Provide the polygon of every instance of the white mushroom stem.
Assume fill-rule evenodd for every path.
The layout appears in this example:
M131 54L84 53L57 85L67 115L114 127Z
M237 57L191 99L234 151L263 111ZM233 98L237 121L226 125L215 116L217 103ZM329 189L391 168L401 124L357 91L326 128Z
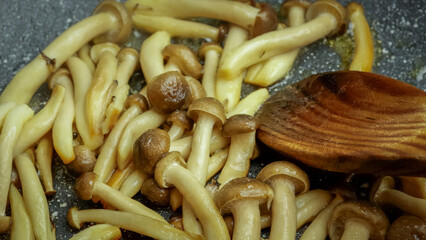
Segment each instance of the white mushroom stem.
M34 235L31 220L26 209L24 201L21 195L16 187L11 183L10 188L9 195L11 211L12 227L11 225L10 238L12 240L34 240Z
M155 111L154 109L150 109L131 120L128 124L123 132L120 140L118 145L117 160L117 164L120 169L126 167L131 159L132 148L133 150L133 144L139 136L149 129L153 129L159 127L166 119L168 115Z
M133 162L130 162L130 163L124 170L116 169L106 184L112 188L116 190L118 190L121 186L122 184L125 180L136 168Z
M162 52L165 47L171 44L171 35L164 31L159 31L154 33L146 39L143 43L141 47L140 56L140 62L143 73L147 84L151 82L153 78L165 72L164 67L164 63L163 56Z
M322 240L326 239L327 235L328 235L327 228L328 221L335 206L342 202L344 200L339 196L338 195L334 197L334 198L318 215L310 224L306 230L305 230L300 239L303 240Z
M54 195L55 191L53 187L52 168L53 145L52 138L50 134L46 134L39 142L35 151L36 155L36 163L37 167L40 172L41 179L44 187L45 194L49 196Z
M5 103L1 103L0 106L0 126L3 126L5 120L7 115L9 112L10 111L15 108L17 104L14 102L9 102Z
M203 17L217 19L233 23L250 30L254 25L259 9L240 2L223 0L211 1L176 0L128 0L125 4L129 11L134 11L134 14L142 13L148 15L166 16L180 18Z
M33 145L49 131L51 130L57 115L62 105L66 90L63 86L57 84L54 88L49 99L44 107L28 121L24 125L14 150L13 156L16 157L17 156Z
M65 69L59 69L52 77L50 80L52 88L57 85L62 85L65 89L65 94L63 102L61 107L57 115L53 124L52 131L52 137L55 150L58 154L62 161L66 164L68 164L74 160L75 156L73 148L73 125L75 114L74 94L73 85L69 71Z
M204 45L199 51L199 55L201 55L204 59L203 72L203 76L201 81L206 93L207 98L208 97L212 97L216 98L215 89L216 74L219 63L220 58L221 50L220 46L216 45ZM205 50L202 53L201 50Z
M1 130L0 139L0 194L0 216L5 216L5 212L7 203L8 193L10 185L11 176L12 170L13 154L13 150L18 140L22 127L26 121L32 117L34 113L32 109L28 105L24 104L20 104L17 106L8 113Z
M237 77L248 67L254 64L258 63L275 56L309 44L317 40L326 36L336 28L338 24L336 17L328 13L322 13L314 19L296 27L287 28L282 30L268 32L247 41L242 45L231 50L222 63L217 76L226 80L231 80Z
M127 196L132 197L137 194L137 193L141 188L145 180L149 177L147 174L143 173L137 169L135 169L125 180L122 184L119 190L122 193Z
M34 234L36 239L51 239L52 235L52 225L50 221L49 209L46 196L43 190L42 185L38 177L37 172L31 159L26 151L15 158L14 162L19 174L21 182L24 202L32 223Z
M229 78L225 78L218 74L216 77L216 98L224 104L225 110L227 112L236 106L240 100L241 90L244 74L242 70L238 73ZM249 35L248 31L238 26L234 25L230 25L228 36L225 43L219 64L218 73L220 73L224 63L226 62L233 50L239 48L240 45L247 41Z
M261 88L254 91L241 100L232 110L227 113L227 118L229 118L234 115L239 114L246 114L252 116L255 114L260 107L269 97L270 96L268 90L265 88Z
M327 191L319 189L315 189L299 195L296 198L296 217L297 221L296 228L298 229L308 222L313 220L317 214L319 214L329 203L332 199L332 194Z
M89 149L94 150L101 146L103 142L103 135L99 133L100 134L92 134L89 125L86 108L86 96L91 84L92 80L92 75L86 63L78 57L70 57L67 61L67 65L72 77L74 85L75 114L75 124L78 132L83 142Z
M117 226L121 228L154 238L155 239L168 239L172 240L177 239L193 239L193 237L187 233L173 227L166 222L156 220L147 216L126 212L125 212L111 210L99 209L79 210L73 206L68 213L68 223L75 228L79 229L84 222L106 223Z
M370 231L369 227L366 226L366 224L359 220L355 219L349 219L345 222L344 226L344 230L343 234L340 239L343 240L366 240L370 239Z
M122 235L121 236L121 231L119 227L113 225L107 224L97 224L92 226L91 226L81 231L74 235L73 236L70 240L83 240L87 239L108 240L113 240L120 239Z
M85 44L77 53L78 58L82 60L86 65L90 71L91 75L93 75L95 71L96 67L92 60L90 56L90 48L91 48L89 44ZM68 58L67 62L69 60ZM72 58L71 56L70 58Z
M260 235L261 230L260 219L260 212L258 200L249 200L241 201L240 204L234 204L231 210L234 217L234 230L237 229L239 230L233 232L233 239L237 240L250 239L257 239Z
M371 71L374 59L374 50L372 37L369 25L365 16L363 7L359 4L354 2L348 3L347 9L350 21L353 25L355 42L355 53L353 57L352 61L349 67L349 70L370 72Z
M40 54L20 71L11 81L4 90L0 98L0 103L13 101L19 103L28 103L36 91L48 77L51 73L57 70L63 63L83 46L94 38L103 34L113 35L118 33L120 29L125 29L122 23L127 21L121 15L125 11L121 8L119 3L114 4L110 1L99 4L96 10L96 14L86 18L72 26L65 31L46 47L42 52L44 55L52 61L48 61ZM108 8L112 8L110 11Z
M162 31L168 32L172 37L197 38L207 38L216 41L218 36L219 31L218 28L206 24L185 20L177 19L172 17L162 16L152 16L146 15L139 13L135 13L132 17L135 28L142 29L151 33Z
M229 155L229 147L226 147L222 149L217 151L210 157L209 162L207 175L207 179L210 179L222 169L225 164L227 159Z
M121 137L126 126L137 116L141 114L142 111L143 110L136 106L132 106L124 112L117 122L114 127L109 134L103 145L102 149L99 154L93 171L95 173L98 175L98 181L105 183L111 175L117 165L117 155L118 145L120 141Z

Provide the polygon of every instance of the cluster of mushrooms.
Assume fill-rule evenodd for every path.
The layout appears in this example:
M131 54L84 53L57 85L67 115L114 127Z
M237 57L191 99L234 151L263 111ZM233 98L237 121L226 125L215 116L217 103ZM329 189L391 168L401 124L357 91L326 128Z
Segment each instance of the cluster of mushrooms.
M251 160L257 157L256 130L260 123L253 116L269 95L267 87L283 78L291 68L300 48L320 39L344 33L349 20L353 25L356 48L350 70L370 71L373 63L373 45L369 28L359 4L351 3L345 8L333 0L318 0L312 3L304 0L288 0L283 3L279 12L288 19L288 26L278 22L277 12L271 5L252 1L204 0L129 0L123 4L112 0L104 0L95 9L93 15L72 26L56 39L13 78L0 97L0 233L10 232L11 239L55 239L55 229L50 220L47 197L55 194L51 168L54 151L70 171L79 176L75 183L75 192L81 199L102 203L103 209L69 209L68 222L73 228L83 229L71 239L119 239L124 229L157 239L260 239L261 228L270 228L269 239L295 239L297 229L310 223L299 239L401 239L424 239L426 235L426 179L413 177L381 177L372 188L370 201L357 200L342 191L310 189L309 176L299 167L288 161L276 161L267 165L253 178L247 177ZM51 90L50 97L42 109L36 113L27 105L39 87L46 82ZM174 213L169 220L133 198L140 190L155 206L170 207ZM134 29L151 33L138 50L127 46L129 36ZM186 45L174 43L173 37L206 39L196 53ZM137 92L129 87L129 80L136 71L141 71L147 84ZM255 91L241 99L242 82L258 86ZM222 24L218 27L192 20L188 18L210 18L220 20ZM390 221L386 213L390 206L401 210L400 218Z

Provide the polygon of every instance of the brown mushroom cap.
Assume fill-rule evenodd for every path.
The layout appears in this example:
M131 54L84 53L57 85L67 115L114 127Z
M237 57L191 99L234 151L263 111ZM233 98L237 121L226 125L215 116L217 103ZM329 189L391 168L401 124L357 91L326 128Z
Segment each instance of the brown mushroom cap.
M278 178L284 178L294 183L295 194L299 194L307 192L309 189L309 184L310 186L308 175L301 169L297 166L289 162L285 161L277 161L269 164L262 169L258 174L256 178L261 181L268 182L266 183L273 181Z
M381 209L364 201L344 201L336 206L328 222L328 228L329 236L332 240L336 239L340 239L344 231L345 225L346 222L352 219L365 222L365 226L369 228L370 232L370 239L375 240L383 239L386 233L389 226L389 222L387 217Z
M205 113L215 117L216 119L216 124L219 125L223 125L226 119L225 111L223 106L217 99L210 97L206 97L195 100L191 103L188 108L188 114L190 118L194 119L196 122L200 114Z
M145 132L135 141L133 149L133 160L136 166L139 170L153 176L157 162L161 159L161 156L168 152L170 148L170 138L167 132L161 129L150 129Z
M202 66L198 60L196 55L191 49L186 46L182 44L172 44L165 47L162 52L164 57L167 61L171 61L178 66L178 68L182 71L184 75L190 76L199 79L202 74Z
M74 187L76 194L80 199L85 200L90 200L92 197L94 189L95 181L97 180L97 176L96 173L90 172L86 172L81 175L76 181Z
M408 215L404 215L395 220L391 225L386 235L386 240L399 240L403 239L408 240L413 240L426 239L426 220L413 216Z
M140 111L144 112L149 109L149 105L147 100L143 95L139 94L133 94L128 97L127 98L124 104L124 107L127 109L131 107L132 106L137 106L142 110Z
M310 2L306 0L287 0L282 3L280 11L284 15L282 16L287 16L290 8L294 6L297 6L306 9L310 6L311 2Z
M188 83L183 75L176 71L170 71L161 74L155 77L152 82L148 84L147 89L147 94L149 101L154 109L159 112L164 113L170 113L178 109L183 109L187 104L189 100L190 92L189 88Z
M96 158L94 153L87 146L83 145L78 145L73 148L74 150L75 158L71 163L67 165L68 169L73 173L77 175L80 175L84 173L93 171L94 167L96 163Z
M278 22L278 19L277 14L271 4L260 2L262 3L258 3L258 7L260 10L257 15L255 21L251 34L253 38L267 32L271 31L276 30Z
M253 117L249 115L243 114L237 114L232 116L228 119L226 121L222 128L222 135L225 137L229 137L233 135L252 132L256 131L256 130L259 126L259 122Z
M104 12L112 13L117 19L120 23L120 27L114 31L110 31L92 40L96 43L103 42L113 42L119 44L124 43L128 38L131 32L132 26L132 21L129 13L126 7L122 4L114 0L104 0L98 4L94 10L93 14L96 14Z
M222 51L222 47L216 43L212 42L204 42L199 48L199 50L198 55L202 58L204 59L207 53L207 52L212 50L218 53L221 53Z
M221 214L230 213L233 205L238 203L239 201L243 201L247 199L256 200L259 202L259 206L266 205L268 209L273 199L274 194L272 188L264 182L254 179L246 177L241 178L237 178L230 181L223 186L223 188L218 191L214 199L216 204L220 210Z
M173 151L163 155L162 159L157 163L157 164L155 172L155 179L157 183L160 187L166 188L171 187L165 178L165 172L166 174L168 168L174 166L179 165L185 167L186 167L186 163L184 159L180 153L175 151Z
M190 99L189 101L190 103L198 99L206 97L206 92L204 88L201 83L197 79L187 76L184 78L187 80L190 90Z
M176 124L186 130L190 131L192 128L194 123L193 123L192 119L190 119L186 111L182 110L176 110L168 116L167 120L166 120L168 124Z
M306 14L306 21L309 21L315 18L321 14L326 13L332 14L336 18L337 24L337 28L328 35L331 36L343 34L346 30L348 23L348 17L346 13L346 10L341 4L334 0L317 0L308 7Z
M141 193L147 197L153 204L155 206L161 207L165 207L169 205L170 201L170 189L162 188L158 186L154 178L150 178L146 180L145 180L141 188Z

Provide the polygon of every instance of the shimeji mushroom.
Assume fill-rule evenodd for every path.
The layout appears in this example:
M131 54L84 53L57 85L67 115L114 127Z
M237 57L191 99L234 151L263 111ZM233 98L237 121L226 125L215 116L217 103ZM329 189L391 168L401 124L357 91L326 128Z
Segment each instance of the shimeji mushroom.
M299 195L296 198L296 228L298 229L307 223L311 221L326 207L333 198L333 194L327 191L319 189L315 189Z
M204 187L204 186L192 172L185 168L185 163L181 155L177 152L168 152L157 164L154 176L159 186L166 188L173 186L177 188L200 221L205 235L207 239L230 239L226 225L213 200L209 195Z
M355 42L355 53L353 57L352 61L349 67L349 70L370 72L372 68L374 57L373 41L369 25L364 14L364 8L359 4L354 2L348 3L347 9L349 20L353 25L354 34Z
M222 49L220 45L216 43L210 42L206 42L200 46L198 55L204 60L202 81L202 84L206 92L206 97L216 97L215 90L215 82L217 69L219 62L220 56Z
M96 68L95 64L91 58L90 55L90 51L91 45L88 43L87 43L79 49L77 53L77 57L83 61L85 63L89 70L92 75L94 74ZM72 58L71 56L70 58Z
M112 130L105 141L97 159L93 172L97 174L99 181L105 183L116 167L118 165L120 169L124 169L127 166L122 166L117 160L117 156L118 146L122 135L127 125L136 117L148 109L148 104L146 98L139 94L131 94L127 99L125 103L126 110L122 114Z
M86 63L79 58L74 56L68 59L66 63L70 72L71 73L74 85L75 114L75 124L78 132L84 144L92 150L96 149L102 145L104 136L100 133L96 134L93 134L90 129L87 115L86 106L86 96L91 84L92 80L92 75L89 68Z
M24 104L20 104L8 112L5 120L1 130L0 139L0 192L3 194L0 194L0 218L5 217L5 212L7 203L8 193L10 185L12 169L13 157L13 150L18 140L22 127L26 121L32 117L34 113L32 109L28 105Z
M386 240L398 240L402 239L409 240L413 240L426 239L426 220L413 216L407 215L403 215L396 219L390 226L386 235Z
M94 9L94 15L87 18L81 21L69 28L52 42L31 62L22 69L11 81L4 90L0 98L0 103L13 101L19 103L25 103L29 102L33 95L52 72L57 70L64 62L88 42L94 39L95 42L103 42L107 41L116 42L120 44L126 40L131 31L131 20L127 10L121 3L111 0L104 0Z
M169 130L168 131L169 136L171 141L174 141L181 138L185 132L186 131L191 131L193 127L193 123L192 119L189 118L186 111L182 110L176 110L169 115L166 121L167 123L171 125Z
M260 207L266 206L268 210L270 206L274 195L272 188L264 182L254 179L245 177L243 178L237 178L230 181L215 194L215 201L222 214L232 213L234 220L234 230L232 239L238 240L243 239L259 239L261 230L260 217Z
M328 222L328 232L331 240L335 240L339 239L344 240L352 239L363 240L374 239L380 240L384 239L386 233L389 226L389 222L387 216L377 207L363 201L344 201L336 206L333 211Z
M51 130L54 123L56 117L62 105L65 94L65 89L62 85L58 85L54 87L50 97L45 106L36 114L28 121L23 125L22 130L17 143L14 150L13 155L15 157L33 145L41 138L50 130Z
M67 69L61 68L49 79L49 86L52 90L56 85L62 85L65 89L65 94L63 102L61 107L57 115L53 124L52 131L52 137L55 150L63 162L63 163L68 164L74 160L75 156L73 149L73 124L75 115L75 111L74 94L73 85L70 73Z
M12 224L10 234L10 239L15 240L34 240L34 234L32 225L31 220L26 209L24 201L18 189L11 183L9 194L11 213Z
M222 63L217 76L225 79L232 80L243 72L247 67L270 58L277 55L309 44L328 35L331 36L344 31L347 22L346 9L337 2L333 0L319 0L310 5L306 13L306 23L299 26L288 28L282 30L265 33L246 42L240 46L231 50Z
M179 239L198 239L198 236L193 236L183 231L176 229L166 222L162 221L146 216L138 214L126 212L102 209L98 209L78 210L75 206L68 211L67 218L70 225L75 228L80 229L82 224L86 222L105 223L117 226L121 228L154 238L155 239L168 239L172 240Z
M246 114L252 116L255 114L260 107L269 97L269 91L265 88L259 88L248 95L239 101L239 103L231 110L226 114L227 118L229 118L234 115L239 114Z
M92 226L91 226L79 232L71 237L70 240L116 240L121 238L121 231L119 227L113 225L107 224L97 224Z
M92 172L96 162L96 158L94 152L84 145L79 145L74 147L75 156L76 156L75 160L72 162L67 166L68 170L69 170L76 175L79 176L87 172Z
M418 217L426 219L426 199L413 197L401 191L394 189L395 185L395 182L393 178L389 176L385 176L377 180L374 186L372 187L370 197L370 201L377 204L382 205L390 205L398 208L405 212Z
M121 185L125 180L136 168L134 163L132 162L130 162L128 166L126 166L123 170L117 169L114 172L108 180L106 184L112 188L116 190L118 190L121 186Z
M292 163L283 161L277 161L269 164L260 171L256 178L269 184L274 191L274 196L271 209L272 219L270 237L272 239L294 239L296 234L296 229L297 217L295 196L299 194L307 192L309 189L309 179L306 173L301 169Z
M143 74L144 74L145 80L147 84L151 83L154 78L155 77L165 72L164 67L164 62L162 52L165 47L171 44L171 35L164 31L159 31L154 33L147 38L145 40L142 44L140 52L140 62Z
M45 193L48 196L53 196L56 192L53 187L52 166L53 148L53 144L51 134L47 133L38 143L35 151L37 168L40 172L40 176L42 181Z
M119 210L129 212L136 213L142 215L165 222L163 217L153 210L147 207L141 203L131 198L124 195L120 192L103 183L97 181L97 174L89 172L80 176L76 181L74 188L76 192L77 196L83 200L89 200L96 196L105 202Z
M18 105L14 102L8 102L6 103L1 103L0 106L0 126L3 126L4 122L4 121L6 118L8 113Z
M202 65L200 64L196 55L190 48L185 45L181 44L172 44L165 47L162 52L163 53L163 57L166 62L165 67L165 71L178 71L182 72L182 74L186 76L190 76L196 79L200 78L202 74Z
M217 181L222 187L229 181L233 179L247 176L250 165L250 161L254 151L256 142L256 130L260 123L250 115L238 114L228 118L222 128L222 135L231 138L230 146L227 160L221 172Z
M119 190L120 192L129 197L132 197L139 192L142 186L144 181L148 178L148 174L143 173L137 169L135 169L125 180L122 184Z
M169 188L165 188L159 187L154 178L150 178L146 180L145 180L141 188L141 193L147 197L151 202L153 206L162 207L166 207L169 205L170 201L170 190Z
M129 11L133 11L133 16L138 14L162 16L166 16L180 18L203 17L217 19L236 24L251 31L253 33L258 35L268 31L274 29L277 21L276 14L264 4L260 5L260 9L238 1L227 1L221 0L212 2L212 1L177 0L128 0L125 4Z

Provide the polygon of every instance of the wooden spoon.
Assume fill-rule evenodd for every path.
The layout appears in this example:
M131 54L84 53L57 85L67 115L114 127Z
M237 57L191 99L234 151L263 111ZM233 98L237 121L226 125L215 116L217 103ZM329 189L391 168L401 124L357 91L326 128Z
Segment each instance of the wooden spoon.
M273 149L313 167L331 171L350 173L369 173L383 175L401 175L426 176L426 93L419 89L406 83L387 77L372 73L352 71L342 71L314 75L295 84L288 86L267 100L256 116L260 120L261 124L257 135L260 140Z

